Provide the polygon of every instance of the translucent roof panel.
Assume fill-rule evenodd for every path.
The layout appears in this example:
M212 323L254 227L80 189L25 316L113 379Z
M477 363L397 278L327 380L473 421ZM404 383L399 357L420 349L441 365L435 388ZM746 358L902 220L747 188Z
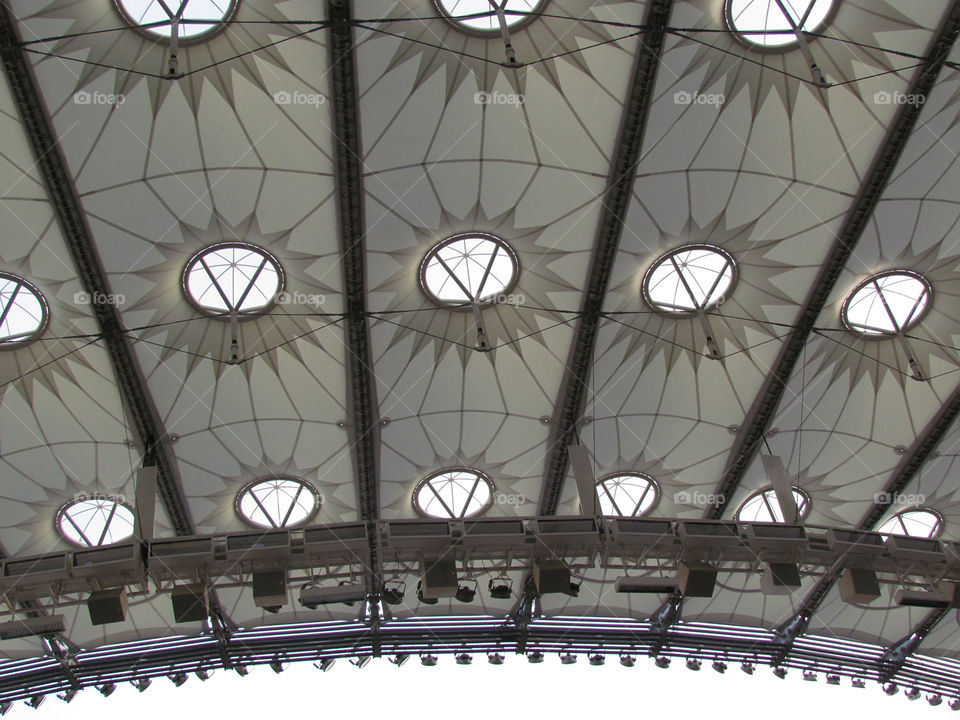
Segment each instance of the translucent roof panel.
M879 527L878 532L905 536L927 538L935 538L939 536L942 530L942 520L939 514L927 509L914 509L901 512L890 518Z
M76 545L91 547L116 543L132 536L134 529L134 515L132 509L110 496L94 496L76 499L62 508L58 516L58 529L65 539Z
M319 509L319 497L315 489L303 480L291 477L272 477L258 480L246 486L238 496L237 504L238 510L242 517L254 526L266 528L275 528L295 526L307 522Z
M488 301L510 290L517 280L519 268L515 253L505 242L493 236L484 234L465 234L451 237L436 245L426 256L421 266L420 277L424 289L431 298L444 305L458 305Z
M535 13L545 4L545 0L437 0L440 9L454 24L475 32L499 32L500 27L496 12L499 7L503 8L506 27L513 27L528 19L528 13Z
M746 522L784 522L784 516L775 492L772 487L761 490L749 497L736 513L736 520ZM793 496L798 508L799 516L801 520L807 516L810 510L810 501L808 496L798 488L793 488Z
M829 16L834 4L834 0L727 0L726 9L727 21L732 30L743 40L752 45L769 48L784 48L796 43L796 37L793 28L798 27L811 32L819 30ZM790 16L784 13L784 8Z
M40 335L45 327L48 319L47 304L38 290L21 278L11 275L0 273L0 345L26 342Z
M283 287L283 275L280 266L273 257L258 247L242 243L222 243L204 249L191 258L184 272L184 287L191 300L200 308L209 312L224 313L235 311L247 314L265 310L275 302Z
M646 299L654 308L673 313L688 313L707 310L722 302L731 289L735 279L735 266L733 258L719 248L708 246L689 246L676 249L657 260L647 273L643 288Z
M166 7L175 15L179 14L183 23L179 25L178 37L183 39L198 38L217 29L233 15L237 0L170 0L166 0ZM167 38L171 36L171 16L159 0L117 0L120 10L130 24L152 35Z
M857 287L844 304L843 319L848 328L856 332L869 335L881 335L901 333L916 325L922 318L930 303L931 295L930 286L922 276L909 271L892 271L874 276Z
M655 504L658 497L658 488L654 480L648 476L636 473L613 474L597 482L597 490L602 513L607 516L636 517L646 514Z
M493 502L493 484L482 472L464 468L455 468L441 471L425 479L417 488L414 495L414 504L416 509L425 515L440 518L462 518L476 516L486 511Z

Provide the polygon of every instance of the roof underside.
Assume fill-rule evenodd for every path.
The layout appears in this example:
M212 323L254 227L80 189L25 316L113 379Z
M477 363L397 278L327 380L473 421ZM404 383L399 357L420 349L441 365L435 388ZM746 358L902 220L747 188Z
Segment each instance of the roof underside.
M56 528L57 510L79 495L103 494L133 502L136 468L159 467L157 536L232 536L250 529L236 509L236 494L254 479L280 474L307 480L322 499L312 524L364 523L362 551L302 575L362 581L375 596L383 583L406 582L401 606L301 608L293 595L276 615L254 605L245 563L216 589L221 619L262 662L285 643L282 625L325 622L310 632L343 629L351 641L312 647L312 656L425 649L448 629L416 630L417 618L461 617L461 646L484 649L502 628L502 647L577 647L618 647L610 632L662 650L648 622L668 596L616 594L612 583L638 558L567 559L585 580L578 596L543 596L535 629L503 623L517 604L529 567L496 553L465 558L460 572L480 581L476 602L417 603L417 564L391 550L381 523L419 518L412 497L421 480L441 468L477 468L495 489L487 519L580 514L580 500L565 446L579 439L596 478L629 471L653 477L659 487L653 518L731 520L746 497L771 485L761 455L776 455L809 500L811 527L875 529L902 507L876 499L891 489L940 513L945 541L960 541L958 302L960 298L960 88L957 3L940 0L845 0L808 47L831 87L818 87L801 50L757 53L725 31L722 0L549 0L540 16L510 34L518 63L510 65L502 37L461 33L429 1L242 1L224 31L179 49L177 74L169 78L167 44L125 26L111 0L19 0L8 3L0 94L0 270L33 282L50 304L50 324L39 341L0 350L0 551L8 559L69 550ZM698 636L739 625L762 663L769 634L816 600L808 631L835 643L795 645L799 657L825 656L850 641L867 660L912 633L928 613L894 604L892 583L872 605L844 603L825 566L787 596L760 592L760 561L721 569L715 595L682 602L690 647L708 647ZM0 621L29 612L65 615L64 643L99 664L98 647L170 638L166 651L190 667L242 657L206 625L173 622L167 575L159 593L144 585L121 623L92 626L81 593L10 601ZM421 261L436 242L465 231L496 234L515 250L520 274L508 300L481 309L488 350L479 351L476 314L437 305L418 284ZM180 287L184 265L199 249L221 241L246 241L267 250L283 268L288 301L235 323L197 311ZM640 292L645 273L662 254L690 242L717 246L737 263L734 289L702 318L654 311ZM931 308L907 338L871 338L849 332L841 319L842 302L866 277L892 268L919 272L932 286ZM952 610L929 632L910 670L958 686L960 670L929 658L960 660L960 627ZM69 681L41 638L0 641L11 674L41 656L50 687ZM486 581L501 572L514 581L510 599L489 598ZM0 699L24 694L22 679L5 686L0 663ZM239 341L240 362L230 361L233 333ZM82 682L108 677L99 665ZM711 357L707 328L721 356Z

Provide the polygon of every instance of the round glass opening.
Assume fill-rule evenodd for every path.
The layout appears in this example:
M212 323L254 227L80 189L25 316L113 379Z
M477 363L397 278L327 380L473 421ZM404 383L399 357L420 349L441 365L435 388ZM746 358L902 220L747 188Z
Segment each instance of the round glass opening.
M842 315L845 324L852 331L867 335L893 335L902 333L915 326L922 318L929 307L932 293L929 285L923 277L916 273L905 271L891 271L873 276L862 283L855 289L844 303Z
M49 316L47 303L38 289L23 279L6 273L0 273L0 347L17 345L29 342L41 335L47 324Z
M890 518L879 527L878 532L888 534L934 539L941 534L943 522L939 514L928 509L914 509L901 512Z
M467 468L453 468L433 474L420 483L414 494L414 506L421 514L438 518L458 519L472 517L483 513L491 506L493 497L493 484L487 476L479 471Z
M121 14L128 23L137 29L154 36L170 39L172 32L172 18L179 15L178 38L187 40L200 38L222 27L234 14L236 7L236 0L159 0L116 0Z
M734 259L720 248L699 245L682 247L670 252L658 259L648 271L644 279L643 290L647 302L656 309L675 314L687 314L706 311L723 302L728 295L735 281L736 269Z
M503 9L505 23L508 28L514 28L531 19L531 14L539 11L547 0L436 0L440 11L457 26L473 32L494 33L501 31L497 12L499 8Z
M516 253L503 241L491 235L475 233L453 236L439 243L428 252L421 265L420 274L421 283L425 291L434 301L447 306L459 306L490 301L512 289L517 280L519 269Z
M134 529L134 514L131 508L110 496L96 496L78 498L64 506L58 513L57 524L59 531L63 537L74 545L92 547L116 543L132 536Z
M754 494L747 499L736 513L736 519L743 522L784 523L784 516L773 488L767 488ZM799 519L803 520L809 513L811 504L808 495L795 486L792 490L793 497L798 509Z
M244 243L229 242L217 244L203 249L192 257L184 270L183 285L188 296L197 307L204 311L217 314L227 314L234 312L241 314L255 314L266 310L275 303L282 292L284 277L278 262L263 249Z
M658 498L658 488L654 480L648 476L637 473L623 473L609 476L597 481L597 490L602 514L606 516L625 517L639 517L650 511Z
M277 528L290 527L306 523L315 515L319 508L320 500L317 491L306 482L298 478L285 476L260 479L247 485L238 495L237 506L240 515L254 526L264 528Z
M797 43L794 27L810 32L815 32L822 28L833 8L834 0L728 0L726 4L726 18L729 27L741 40L753 46L776 49L786 48Z

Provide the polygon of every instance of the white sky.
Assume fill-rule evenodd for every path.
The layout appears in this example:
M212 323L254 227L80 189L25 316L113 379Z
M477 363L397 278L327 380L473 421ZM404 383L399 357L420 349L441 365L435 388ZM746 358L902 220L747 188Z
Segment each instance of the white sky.
M615 656L609 656L605 667L591 667L582 655L574 666L562 666L556 654L550 654L541 665L530 665L524 658L508 654L503 666L490 666L484 656L475 656L472 666L456 666L452 656L441 655L437 667L422 667L415 656L401 669L380 658L359 669L342 659L324 674L308 663L293 664L278 676L267 666L254 667L246 678L222 669L204 683L194 675L178 689L167 678L156 678L143 695L126 682L108 699L91 687L79 693L70 706L51 695L36 712L19 702L7 716L50 720L85 717L101 720L167 720L212 717L257 720L302 712L304 718L349 712L355 718L473 720L493 720L543 716L570 718L640 717L649 713L679 720L697 717L777 720L882 717L881 713L905 712L908 717L951 717L946 700L938 707L930 707L924 698L909 702L902 693L888 698L874 682L861 690L851 688L848 679L842 677L840 686L827 686L821 673L816 683L802 681L799 671L791 670L785 680L775 678L768 667L758 666L753 676L747 676L734 664L721 676L705 664L699 672L688 671L677 658L667 670L656 668L651 658L639 656L633 669L620 666Z

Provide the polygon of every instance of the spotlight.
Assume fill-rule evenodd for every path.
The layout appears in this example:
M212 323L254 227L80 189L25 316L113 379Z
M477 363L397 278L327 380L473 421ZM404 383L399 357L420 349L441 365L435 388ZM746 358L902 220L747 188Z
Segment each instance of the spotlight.
M529 663L534 664L538 664L543 662L544 656L542 652L538 651L533 651L535 652L528 653L527 658Z
M746 662L743 662L740 667L742 671L748 675L752 675L754 673L755 667L754 665Z
M504 655L499 653L496 652L488 654L488 663L492 665L502 665L505 659Z
M828 673L826 676L826 683L829 685L840 685L840 676L837 674Z
M894 683L886 683L882 688L885 694L889 696L896 695L899 690L898 686Z
M568 652L566 653L560 653L560 660L563 665L571 665L577 663L577 656L574 654Z
M266 612L272 614L278 614L282 608L282 606L276 605L272 605L270 606L263 606L262 609Z
M389 581L382 591L382 598L385 603L389 605L397 605L402 603L405 589L405 583L398 581Z
M787 674L787 669L780 667L775 667L773 670L773 674L780 679L784 679Z
M942 702L942 696L938 694L931 694L926 697L928 704L932 706L939 706Z
M394 658L390 659L390 662L398 667L402 667L409 659L409 655L405 654L397 654Z
M687 658L686 663L686 668L692 671L699 671L701 668L701 660L694 658Z
M418 581L416 593L418 599L420 603L428 605L435 605L439 602L438 598L424 598L422 588L422 581Z
M115 683L108 683L101 686L98 690L104 697L108 697L114 693L116 689Z
M132 681L133 686L141 693L148 689L152 682L150 678L140 678Z
M315 667L323 672L326 672L332 668L335 663L336 659L334 658L322 658L319 663L314 663L314 667Z
M6 701L1 703L0 704L0 716L4 715L11 709L13 705L13 701Z
M851 681L851 686L857 689L861 689L865 688L865 681L860 678L853 678Z
M437 662L437 656L430 654L424 654L420 656L421 665L431 667L436 666Z
M665 669L670 667L671 661L670 657L655 657L655 664L657 667Z
M952 698L948 701L948 705L952 711L960 711L960 698Z
M918 700L921 694L919 688L913 687L905 691L904 695L910 700Z
M457 600L464 603L469 603L474 600L476 593L476 588L466 584L459 585L454 597Z
M79 691L79 688L75 687L71 687L71 688L62 693L58 694L57 697L64 702L69 703L72 701Z
M361 656L350 660L350 663L360 669L364 668L371 660L373 656Z
M241 664L234 665L234 669L240 677L244 677L249 674L249 670L246 666Z
M727 669L727 664L721 661L714 661L711 666L713 670L721 674L725 673Z
M817 675L815 672L808 670L803 670L802 676L804 681L813 682L817 682Z
M605 661L605 656L600 653L596 653L588 655L588 661L590 665L595 666L600 666L604 665Z
M34 709L37 709L43 703L47 696L40 694L42 695L36 695L32 697L24 704Z
M204 668L200 668L195 671L195 675L202 681L206 681L208 678L212 676L212 671Z
M180 687L186 682L188 678L185 673L182 672L169 676L169 678L173 683L176 687Z
M490 580L488 584L488 589L490 597L496 599L509 599L512 595L512 579L506 576L499 576Z
M620 656L619 661L622 666L627 667L634 667L636 663L636 660L634 656L626 654Z
M270 668L276 673L279 674L283 672L285 668L282 662L279 658L274 658L269 664Z
M455 657L456 664L461 665L470 665L472 662L472 656L466 653L457 653Z

